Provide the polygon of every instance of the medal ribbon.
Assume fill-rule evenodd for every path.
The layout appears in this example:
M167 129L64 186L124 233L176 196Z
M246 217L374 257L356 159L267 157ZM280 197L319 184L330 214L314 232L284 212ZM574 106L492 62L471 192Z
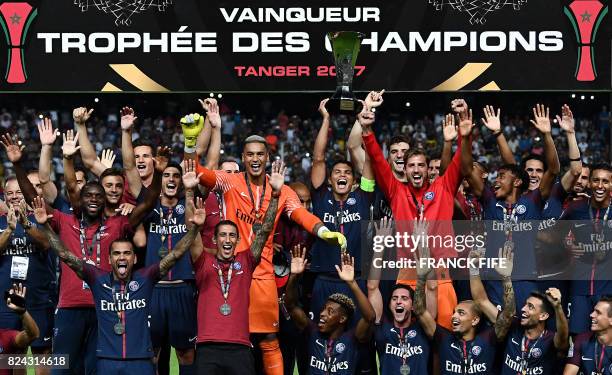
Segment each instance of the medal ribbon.
M326 361L326 372L328 375L331 371L331 366L333 350L333 341L331 338L330 340L326 340L325 363Z
M341 200L339 203L339 211L337 211L336 216L336 226L341 233L344 234L343 209L343 203Z
M400 348L400 350L404 349L407 345L406 340L407 342L407 337L404 336L404 333L403 328L400 328L400 333L398 336ZM407 354L405 350L402 354L402 366L405 366L406 364L406 358Z
M164 242L167 238L167 242L168 251L171 251L171 239L170 226L169 222L172 217L174 209L170 207L168 210L168 215L164 224L164 207L160 203L160 227L162 228L162 232L161 239L162 247L164 246Z
M259 211L262 207L266 189L266 177L264 174L264 181L263 186L258 205L256 205L252 190L248 179L246 171L244 175L245 176L245 180L253 207L254 210L256 214L257 219L259 220L259 215L260 217Z
M515 218L516 204L513 208L511 204L506 205L508 206L502 206L500 205L503 211L504 219L504 223L506 236L506 240L508 241L512 241L512 225L515 221ZM510 211L509 215L508 211Z
M232 261L229 266L229 268L227 274L227 284L223 278L223 274L222 267L218 260L217 261L217 268L219 279L222 294L226 304L229 294L231 281L234 262Z
M109 282L112 287L111 292L112 290L112 297L113 303L115 306L118 318L118 323L124 324L124 319L123 313L124 309L121 307L120 301L116 296L116 291L115 287L113 283L112 273L110 274L109 275ZM120 290L119 294L121 294L121 301L125 300L124 296L125 286L123 282L120 282ZM125 334L125 329L124 332Z
M468 373L469 367L469 363L471 358L471 354L467 349L467 342L464 340L462 340L463 346L462 356L463 362L463 373L467 375Z
M543 336L547 332L544 330L539 336L534 343L530 350L529 345L529 339L523 336L521 343L521 374L526 374L528 369L529 369L528 364L528 360L531 359L532 352L537 345L539 341ZM525 359L525 354L527 356Z
M411 195L411 196L416 208L418 215L418 220L420 221L423 219L425 207L424 200L424 195L421 199L421 203L420 206L414 194Z
M86 238L85 226L83 225L83 221L80 221L79 226L79 234L80 244L82 255L83 260L87 261L89 256L93 256L93 248L96 247L96 261L95 265L98 267L100 266L101 248L101 236L103 232L104 224L104 219L99 224L92 238L91 246L89 247L86 246L87 239Z

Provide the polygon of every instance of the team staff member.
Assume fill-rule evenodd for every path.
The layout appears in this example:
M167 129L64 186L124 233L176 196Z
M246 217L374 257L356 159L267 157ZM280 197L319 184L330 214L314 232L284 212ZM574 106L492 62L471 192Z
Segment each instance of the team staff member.
M53 326L53 310L50 304L51 286L53 276L47 251L48 243L42 232L29 220L34 218L27 214L28 209L18 184L17 179L13 176L9 176L5 183L4 193L9 210L6 216L0 216L0 276L0 291L8 290L14 283L22 283L28 288L27 305L30 312L41 332L41 336L32 342L32 353L37 354L48 354L51 350ZM0 327L4 328L21 329L22 325L21 319L8 307L0 304ZM37 374L47 374L49 369L37 369Z
M167 164L167 148L159 148L155 163L155 174L154 183L144 196L143 202L136 206L129 216L116 215L105 219L103 214L106 200L104 188L97 182L89 182L80 190L79 212L68 215L47 206L47 212L53 215L50 224L73 254L103 270L110 270L110 265L107 261L110 243L115 239L129 236L142 219L153 207L161 189L161 173ZM70 268L62 263L62 274L60 282L60 296L55 318L55 333L53 351L58 354L67 354L72 358L84 357L86 374L95 373L96 318L92 296L88 284L79 279ZM19 184L26 201L32 201L37 194L21 165L22 150L20 146L8 136L4 136L3 141L9 160L13 163ZM64 154L75 154L74 144L72 150L64 150ZM52 370L53 373L69 373L70 370ZM86 355L78 356L83 349ZM76 364L72 361L71 366Z
M361 318L353 329L349 329L349 323L355 311L355 304L351 298L341 293L335 293L329 296L319 315L317 323L308 318L303 309L298 306L297 286L299 276L304 272L306 264L305 258L306 250L297 245L293 250L291 266L291 275L288 282L286 304L289 312L298 329L304 332L308 341L309 373L314 375L333 374L349 375L356 373L361 344L366 343L369 339L369 332L375 319L375 313L365 294L361 290L355 280L354 261L347 253L343 254L341 265L336 265L338 276L349 285L351 292L355 295Z
M47 214L44 201L41 197L36 197L32 203L38 223L45 226L45 232L52 248L61 260L89 285L94 298L98 320L97 369L100 374L124 374L128 373L155 374L155 369L152 359L153 355L148 320L150 304L154 286L176 263L190 248L205 220L205 211L200 198L191 219L192 227L170 252L160 261L135 272L132 272L137 259L132 241L124 238L114 239L110 246L108 259L112 269L110 273L90 264L72 253L53 231L49 222L52 216Z
M514 375L518 373L547 375L555 372L557 355L564 356L568 348L569 329L567 320L561 304L561 292L556 288L550 288L543 294L534 289L524 302L520 316L513 319L506 342L501 375ZM470 269L470 276L471 293L482 312L490 322L495 322L499 312L497 308L488 298L481 280L478 269ZM546 329L547 321L554 315L556 322L556 331ZM477 252L472 250L469 257L478 257Z
M249 247L262 224L263 214L267 208L271 195L271 188L264 171L269 155L266 140L259 136L250 136L245 141L242 157L246 172L229 174L222 171L213 171L201 166L197 166L197 172L201 173L200 184L207 188L222 191L225 208L225 218L237 224L240 235L237 251L246 251ZM272 263L273 241L270 236L262 253L262 260L253 274L254 281L251 285L251 302L249 308L249 319L251 332L259 336L265 370L267 374L279 374L283 371L282 356L276 336L278 329L278 298ZM319 237L341 246L347 243L342 233L332 232L317 218L302 207L294 191L285 186L279 199L279 210L276 217L275 226L283 212L292 220ZM203 121L201 116L190 115L183 118L184 130Z
M152 341L157 361L160 349L163 343L168 342L175 349L179 365L179 371L181 375L194 373L195 369L193 363L195 351L194 344L196 333L196 307L194 297L195 292L193 284L194 274L191 259L183 256L169 272L166 276L155 285L151 300L151 316L150 321ZM162 174L162 193L156 204L155 208L144 218L143 223L147 244L145 260L145 266L153 265L168 254L174 248L187 232L187 223L185 218L186 206L185 198L180 196L182 185L182 169L180 165L170 162Z
M198 290L198 303L197 368L199 374L255 374L254 363L250 348L248 314L250 296L249 287L252 281L252 275L261 257L262 252L274 227L286 169L282 162L274 162L269 180L272 191L270 203L264 216L261 230L257 234L249 250L236 253L236 247L240 240L238 226L230 220L222 220L215 226L214 242L217 247L215 255L205 251L201 243L197 241L192 250L191 255L196 273L196 283ZM192 199L194 189L198 184L198 176L190 169L184 176L184 182L187 193L187 200Z
M394 220L399 223L425 218L429 221L438 221L437 228L431 228L433 234L452 233L452 228L450 224L453 214L454 200L463 176L471 172L472 160L470 134L473 126L471 112L462 112L462 118L459 124L459 128L462 142L445 173L429 185L427 158L425 151L421 149L411 149L404 156L404 168L408 180L408 184L403 184L395 178L389 165L385 160L372 129L371 124L366 123L362 124L363 138L367 152L371 160L377 183L391 204ZM442 325L449 327L453 308L456 304L456 297L452 283L446 270L437 271L438 287L438 314L437 319ZM444 249L432 248L433 256L437 258L457 256L454 249ZM411 283L408 279L402 282Z
M513 266L513 256L511 248L500 249L498 258L505 258L505 267L499 267L495 270L502 276L504 285L504 307L494 321L494 328L488 327L477 333L477 327L481 320L482 312L477 302L470 300L462 301L456 306L452 319L452 332L436 323L426 308L425 285L429 274L431 270L427 261L421 263L421 260L429 258L429 251L427 247L419 248L419 258L415 257L418 279L415 294L414 311L419 320L426 335L438 344L440 369L442 375L461 374L491 374L494 361L497 341L501 341L506 335L510 327L515 308L514 294L510 277ZM418 233L428 233L422 222L418 224Z
M573 347L570 351L569 358L564 370L563 375L576 375L580 374L591 375L612 375L612 298L608 296L600 298L590 315L591 320L590 331L581 334L576 337Z
M0 325L0 351L3 355L10 354L21 354L39 337L40 333L39 329L36 323L25 307L26 292L27 287L21 283L13 285L9 291L10 295L6 302L8 309L14 314L16 314L21 322L21 330L10 328ZM14 372L9 369L0 369L0 375L10 375Z

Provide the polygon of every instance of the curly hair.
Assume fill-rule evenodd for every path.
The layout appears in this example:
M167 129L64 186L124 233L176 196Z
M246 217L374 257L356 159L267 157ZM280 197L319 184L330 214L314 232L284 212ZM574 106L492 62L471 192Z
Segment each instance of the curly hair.
M341 293L335 293L330 295L327 300L334 302L340 305L344 310L348 318L350 319L354 313L355 309L355 305L352 299L346 295Z

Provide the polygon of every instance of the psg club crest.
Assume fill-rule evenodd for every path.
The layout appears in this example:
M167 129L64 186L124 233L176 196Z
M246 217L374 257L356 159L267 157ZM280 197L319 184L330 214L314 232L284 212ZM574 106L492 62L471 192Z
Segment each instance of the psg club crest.
M347 201L347 203L346 201L347 205L355 205L356 203L356 199L354 197L350 197Z
M409 338L413 338L416 337L417 333L415 330L411 330L407 333L407 337Z
M185 210L185 208L182 204L178 204L175 208L175 212L180 215L184 214Z
M516 213L520 215L525 213L526 211L526 206L522 205L518 205L516 208Z
M336 345L335 349L337 353L341 353L344 352L345 348L345 344L341 343L340 343L336 344Z
M137 291L139 288L139 283L137 281L133 280L128 285L129 290L133 292Z
M234 270L239 271L241 270L241 263L239 262L234 262L233 265Z
M479 356L480 352L481 354L482 348L479 346L474 346L471 350L472 354L475 356Z
M535 358L539 358L542 354L542 352L540 348L534 348L532 352L533 357Z
M130 26L132 23L132 17L136 14L152 9L162 12L166 10L173 2L172 0L75 0L74 3L80 8L82 12L86 12L91 7L103 12L115 16L115 26Z
M434 199L435 193L430 191L431 192L426 192L424 196L425 201L426 200L430 200L430 201Z

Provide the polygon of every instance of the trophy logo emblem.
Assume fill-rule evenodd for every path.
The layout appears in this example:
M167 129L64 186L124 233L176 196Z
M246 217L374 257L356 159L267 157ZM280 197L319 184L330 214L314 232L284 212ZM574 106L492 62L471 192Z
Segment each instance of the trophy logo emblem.
M352 90L352 85L356 60L359 52L361 41L364 35L362 33L351 31L339 31L337 32L330 32L327 34L332 46L332 52L334 57L337 81L337 86L335 94L329 100L327 107L332 113L343 112L358 113L362 110L362 105L356 98Z
M25 83L27 79L27 73L25 68L24 55L24 45L29 28L33 20L37 14L37 10L29 4L25 2L5 2L0 5L0 22L6 38L9 49L8 59L5 79L8 83L15 84Z
M608 11L608 6L604 6L599 0L574 0L566 7L564 7L564 12L569 19L575 31L578 45L578 59L575 76L578 81L594 81L597 75L594 59L594 44L598 28Z

